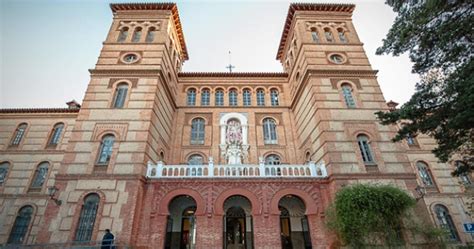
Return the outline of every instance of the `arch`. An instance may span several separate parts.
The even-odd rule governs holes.
[[[136,43],[140,42],[142,33],[142,27],[136,27],[134,30],[132,38],[132,42]]]
[[[248,118],[244,115],[240,113],[236,113],[234,112],[232,113],[228,113],[222,116],[220,120],[220,125],[226,125],[229,120],[232,119],[238,119],[240,122],[242,126],[247,125],[248,125]]]
[[[196,88],[191,87],[186,90],[186,104],[189,106],[195,106],[196,104],[197,92]]]
[[[459,241],[459,234],[456,227],[455,222],[454,222],[449,210],[446,206],[439,204],[437,204],[433,206],[434,215],[435,215],[436,222],[442,229],[446,230],[447,234],[446,235],[450,241]]]
[[[36,209],[31,205],[27,204],[22,206],[18,209],[16,213],[14,222],[10,230],[8,238],[7,244],[23,244],[27,238],[31,230],[36,212]]]
[[[204,124],[207,125],[209,125],[209,122],[207,117],[206,116],[202,116],[198,114],[199,115],[194,116],[188,120],[187,124],[190,125],[192,125],[192,121],[196,119],[202,119],[204,120]]]
[[[35,189],[37,190],[41,190],[46,184],[46,182],[52,169],[52,165],[50,161],[42,161],[36,165],[34,173],[30,183],[29,190]]]
[[[125,106],[128,99],[129,91],[131,85],[129,82],[123,81],[119,81],[114,84],[113,96],[112,101],[112,108],[122,108]]]
[[[183,189],[176,189],[169,192],[159,201],[159,205],[157,207],[157,213],[160,215],[168,215],[168,209],[169,205],[174,198],[179,196],[182,195],[187,195],[193,198],[196,203],[196,211],[195,215],[204,215],[205,213],[206,207],[206,203],[204,199],[199,192],[196,191],[191,189],[185,188],[181,188]]]
[[[318,214],[318,210],[319,208],[313,198],[306,192],[299,189],[291,188],[286,188],[276,192],[270,202],[270,207],[269,213],[272,214],[278,215],[280,214],[279,205],[280,200],[284,197],[288,195],[293,195],[299,197],[303,202],[306,208],[306,215],[313,215]]]
[[[30,126],[27,122],[20,122],[22,123],[18,124],[14,132],[10,141],[10,146],[20,146],[24,140],[24,138]]]
[[[435,187],[436,185],[435,179],[434,179],[431,168],[429,164],[422,160],[417,160],[419,161],[415,161],[415,164],[416,170],[418,174],[417,174],[424,185],[424,186],[429,187]]]
[[[100,143],[99,150],[97,155],[96,164],[101,165],[108,165],[111,159],[113,153],[114,145],[117,137],[112,134],[108,133],[101,137]]]
[[[152,26],[148,28],[146,37],[145,42],[149,43],[153,42],[155,37],[156,29],[154,26]]]
[[[186,163],[190,157],[194,155],[198,155],[202,156],[203,160],[203,164],[205,162],[207,162],[207,158],[205,154],[203,152],[198,151],[194,151],[187,153],[185,156]]]
[[[246,189],[240,188],[236,188],[234,189],[229,189],[221,193],[216,199],[214,203],[214,211],[215,215],[222,215],[225,213],[224,206],[224,202],[230,197],[235,195],[239,195],[245,197],[250,201],[252,208],[252,215],[257,215],[261,214],[262,210],[262,206],[259,199],[258,199],[254,193]]]
[[[117,42],[124,42],[126,39],[128,35],[129,27],[123,27],[122,29],[121,27],[119,34],[117,38]]]
[[[0,186],[2,186],[5,182],[8,177],[10,172],[11,172],[12,165],[11,161],[0,161]]]

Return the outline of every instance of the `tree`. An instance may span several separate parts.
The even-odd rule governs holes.
[[[404,121],[403,127],[399,131],[392,141],[399,141],[410,135],[421,133],[428,134],[436,140],[438,145],[432,152],[443,162],[448,162],[454,154],[461,155],[464,162],[467,166],[459,170],[454,171],[452,175],[457,175],[472,171],[474,167],[474,65],[472,61],[474,54],[473,40],[474,20],[474,6],[470,0],[427,0],[421,1],[409,0],[387,0],[386,4],[390,5],[398,15],[387,36],[383,41],[383,45],[377,49],[377,54],[391,54],[397,56],[408,51],[411,60],[414,64],[413,72],[421,75],[421,81],[417,83],[415,92],[411,99],[400,108],[391,112],[377,112],[376,115],[382,124],[394,124]]]
[[[405,243],[404,239],[403,230],[408,235],[415,235],[422,236],[425,244],[433,246],[432,248],[437,248],[442,244],[444,231],[433,227],[415,219],[410,214],[417,201],[404,191],[394,186],[388,185],[354,184],[356,185],[344,187],[337,192],[334,202],[327,211],[327,226],[336,232],[343,243],[353,248],[366,248],[372,246],[383,246],[384,248],[399,247]]]

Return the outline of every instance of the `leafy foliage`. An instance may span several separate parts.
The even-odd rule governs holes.
[[[391,6],[398,15],[382,46],[377,50],[377,54],[392,54],[396,56],[409,51],[411,61],[414,62],[413,72],[421,74],[422,81],[417,83],[415,92],[411,99],[399,109],[392,112],[376,112],[378,117],[382,124],[393,124],[403,121],[407,121],[393,140],[399,141],[412,134],[423,133],[430,135],[438,142],[438,146],[433,152],[442,162],[446,162],[455,154],[461,154],[466,165],[465,170],[469,171],[474,169],[474,78],[474,65],[472,61],[474,54],[473,38],[474,22],[474,6],[471,1],[463,0],[433,0],[419,1],[387,0],[387,4]],[[453,175],[458,175],[463,172],[456,171]]]
[[[364,248],[370,245],[382,245],[385,247],[400,246],[403,242],[401,236],[402,220],[408,220],[404,224],[403,229],[408,229],[414,233],[421,233],[433,243],[439,242],[440,232],[430,227],[426,227],[420,228],[415,222],[409,221],[409,211],[417,202],[405,192],[395,187],[388,185],[378,185],[358,184],[349,187],[345,187],[337,193],[334,202],[327,212],[327,226],[338,234],[341,240],[348,245],[354,248]]]

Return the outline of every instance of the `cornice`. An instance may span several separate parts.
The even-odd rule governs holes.
[[[276,58],[278,60],[280,60],[283,53],[283,50],[286,44],[293,20],[295,17],[295,11],[329,11],[346,13],[351,14],[355,8],[355,4],[339,4],[317,3],[293,3],[290,4],[286,20],[284,25],[280,42]]]
[[[90,174],[58,174],[54,177],[56,182],[60,181],[79,180],[139,180],[145,182],[146,178],[142,175],[138,174],[113,174],[97,173],[94,173]]]
[[[148,76],[153,75],[155,76],[161,73],[161,69],[89,69],[89,71],[93,77],[97,75],[102,76],[106,76],[110,75],[115,76],[119,75],[122,76]]]
[[[178,9],[176,3],[111,3],[110,6],[111,9],[114,14],[120,11],[126,11],[149,10],[167,10],[171,11],[174,23],[183,53],[184,60],[188,60],[189,58],[184,37],[182,26],[180,20]]]
[[[80,109],[81,108],[3,108],[5,109],[0,109],[0,114],[9,114],[28,113],[78,113]]]
[[[217,77],[228,77],[232,78],[245,77],[282,77],[287,78],[288,74],[284,72],[178,72],[178,77],[186,78],[190,78]]]

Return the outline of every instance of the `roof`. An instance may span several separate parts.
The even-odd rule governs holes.
[[[288,75],[287,73],[281,72],[182,72],[178,73],[179,78],[180,77],[287,77]]]
[[[4,109],[0,109],[0,114],[11,113],[78,113],[80,109],[81,108],[6,108]]]
[[[110,7],[113,13],[116,13],[117,11],[136,10],[171,10],[175,26],[177,31],[178,37],[183,53],[184,61],[189,59],[182,28],[179,15],[178,10],[176,3],[110,3]]]
[[[283,53],[283,50],[286,44],[291,25],[295,15],[295,11],[332,11],[341,12],[352,13],[355,8],[355,4],[338,4],[316,3],[294,3],[290,4],[286,20],[283,29],[282,35],[279,46],[276,59],[280,60]]]

